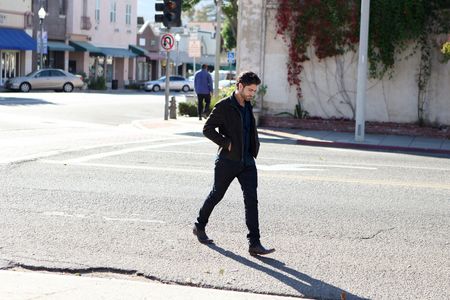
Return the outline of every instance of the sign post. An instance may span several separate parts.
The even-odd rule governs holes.
[[[195,37],[191,37],[191,38],[189,41],[188,55],[193,58],[193,72],[195,75],[196,71],[196,58],[200,58],[201,56],[201,42]]]
[[[227,58],[229,66],[229,74],[230,86],[231,84],[232,76],[231,65],[234,63],[235,59],[235,53],[234,51],[230,51],[228,52],[227,53]]]
[[[166,49],[166,65],[165,92],[165,103],[164,116],[164,120],[168,120],[169,114],[168,108],[169,106],[170,81],[170,52],[173,48],[175,41],[175,39],[173,35],[169,33],[167,33],[161,36],[161,46],[165,51]]]

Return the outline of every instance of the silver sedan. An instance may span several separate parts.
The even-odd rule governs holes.
[[[194,82],[187,79],[181,76],[170,76],[170,85],[169,85],[171,90],[179,90],[184,92],[188,92],[192,90],[194,90]],[[144,84],[144,88],[146,91],[150,91],[157,92],[165,89],[165,83],[166,77],[164,76],[157,80],[145,82]]]
[[[80,75],[74,75],[70,73],[60,69],[43,69],[41,70],[35,71],[25,76],[12,78],[5,82],[5,88],[11,90],[18,90],[24,92],[28,92],[33,89],[55,90],[57,91],[72,92],[74,88],[83,88],[84,83]]]

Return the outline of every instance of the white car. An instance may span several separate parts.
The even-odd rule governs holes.
[[[235,86],[236,84],[236,80],[229,80],[225,79],[227,80],[220,80],[218,84],[219,88],[220,89],[232,86]]]
[[[190,92],[188,91],[194,90],[194,82],[187,79],[181,76],[170,76],[170,89],[173,90],[177,90],[185,92]],[[144,85],[144,90],[146,91],[150,91],[157,92],[161,90],[165,90],[165,83],[166,77],[164,76],[157,80],[145,82]]]

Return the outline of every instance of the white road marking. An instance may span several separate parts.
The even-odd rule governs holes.
[[[169,143],[154,145],[150,145],[138,147],[119,150],[101,153],[91,155],[83,156],[78,158],[70,159],[65,161],[66,164],[71,164],[85,162],[90,160],[106,158],[107,157],[120,155],[133,152],[144,151],[150,149],[164,148],[165,147],[185,145],[190,144],[204,143],[207,141],[203,140],[186,141],[182,142]]]
[[[190,168],[184,168],[162,167],[145,166],[129,165],[114,164],[98,163],[70,163],[70,165],[79,166],[108,168],[123,169],[149,170],[159,171],[178,172],[184,172],[189,173],[196,172],[194,173],[212,174],[213,170],[196,169]],[[41,161],[45,163],[56,164],[65,164],[65,161],[43,160]]]
[[[78,214],[74,215],[68,214],[64,212],[52,211],[48,211],[50,212],[44,212],[43,214],[47,216],[57,216],[62,217],[75,218],[79,218],[81,219],[88,218],[84,215]]]
[[[324,171],[325,169],[324,168],[341,168],[348,169],[369,170],[377,170],[377,168],[371,167],[348,166],[342,165],[337,165],[315,164],[283,164],[269,165],[257,164],[258,169],[269,171],[301,171],[305,170]],[[315,167],[323,168],[322,169],[312,169]]]
[[[150,220],[134,218],[116,218],[104,217],[102,218],[108,221],[112,221],[129,222],[137,222],[150,223],[154,223],[165,224],[166,222],[158,220]]]
[[[360,168],[370,170],[376,170],[384,167],[389,168],[412,169],[422,170],[445,171],[450,171],[450,168],[438,168],[434,167],[414,166],[404,165],[382,164],[370,164],[366,163],[350,164],[331,165],[323,164],[309,164],[307,163],[302,166],[314,167],[315,166],[319,167],[342,168],[349,168],[354,169]],[[175,151],[169,150],[168,151],[162,150],[153,150],[149,149],[148,152],[162,153],[185,154],[191,154],[197,156],[199,155],[204,156],[211,156],[213,157],[217,155],[216,153],[208,152],[179,151]],[[302,159],[273,157],[259,156],[257,161],[270,160],[285,162],[305,162],[306,160]],[[326,159],[323,160],[326,161]]]
[[[175,139],[179,139],[179,137],[174,137],[172,138],[163,138],[143,140],[131,142],[108,143],[96,145],[76,147],[60,150],[55,150],[35,153],[27,155],[9,158],[4,159],[0,159],[0,164],[5,164],[17,162],[26,161],[53,156],[59,155],[64,153],[80,151],[93,150],[91,149],[110,147],[127,145],[136,144],[141,144],[154,142],[174,140]]]
[[[136,218],[115,218],[103,216],[101,218],[106,221],[110,221],[129,222],[152,223],[165,224],[166,222],[159,220],[144,219]],[[71,218],[78,218],[83,219],[92,218],[94,217],[88,217],[84,215],[80,214],[74,214],[74,215],[63,212],[53,211],[47,211],[49,212],[44,212],[43,215],[50,216],[60,217]]]

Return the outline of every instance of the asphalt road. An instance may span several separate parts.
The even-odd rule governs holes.
[[[83,94],[80,101],[64,94],[38,94],[41,100],[57,104],[22,105],[0,105],[0,161],[0,259],[4,264],[35,269],[80,273],[93,271],[136,274],[164,282],[321,299],[339,299],[343,290],[349,299],[450,299],[450,159],[437,157],[299,146],[289,140],[263,136],[260,156],[258,160],[260,220],[263,245],[276,247],[277,251],[267,259],[248,256],[242,197],[239,184],[235,181],[211,217],[208,233],[217,243],[211,247],[198,244],[191,231],[198,209],[211,187],[216,147],[201,135],[201,123],[196,120],[179,120],[166,123],[155,121],[162,110],[161,96],[142,94],[115,97]],[[153,122],[135,122],[152,118]]]

